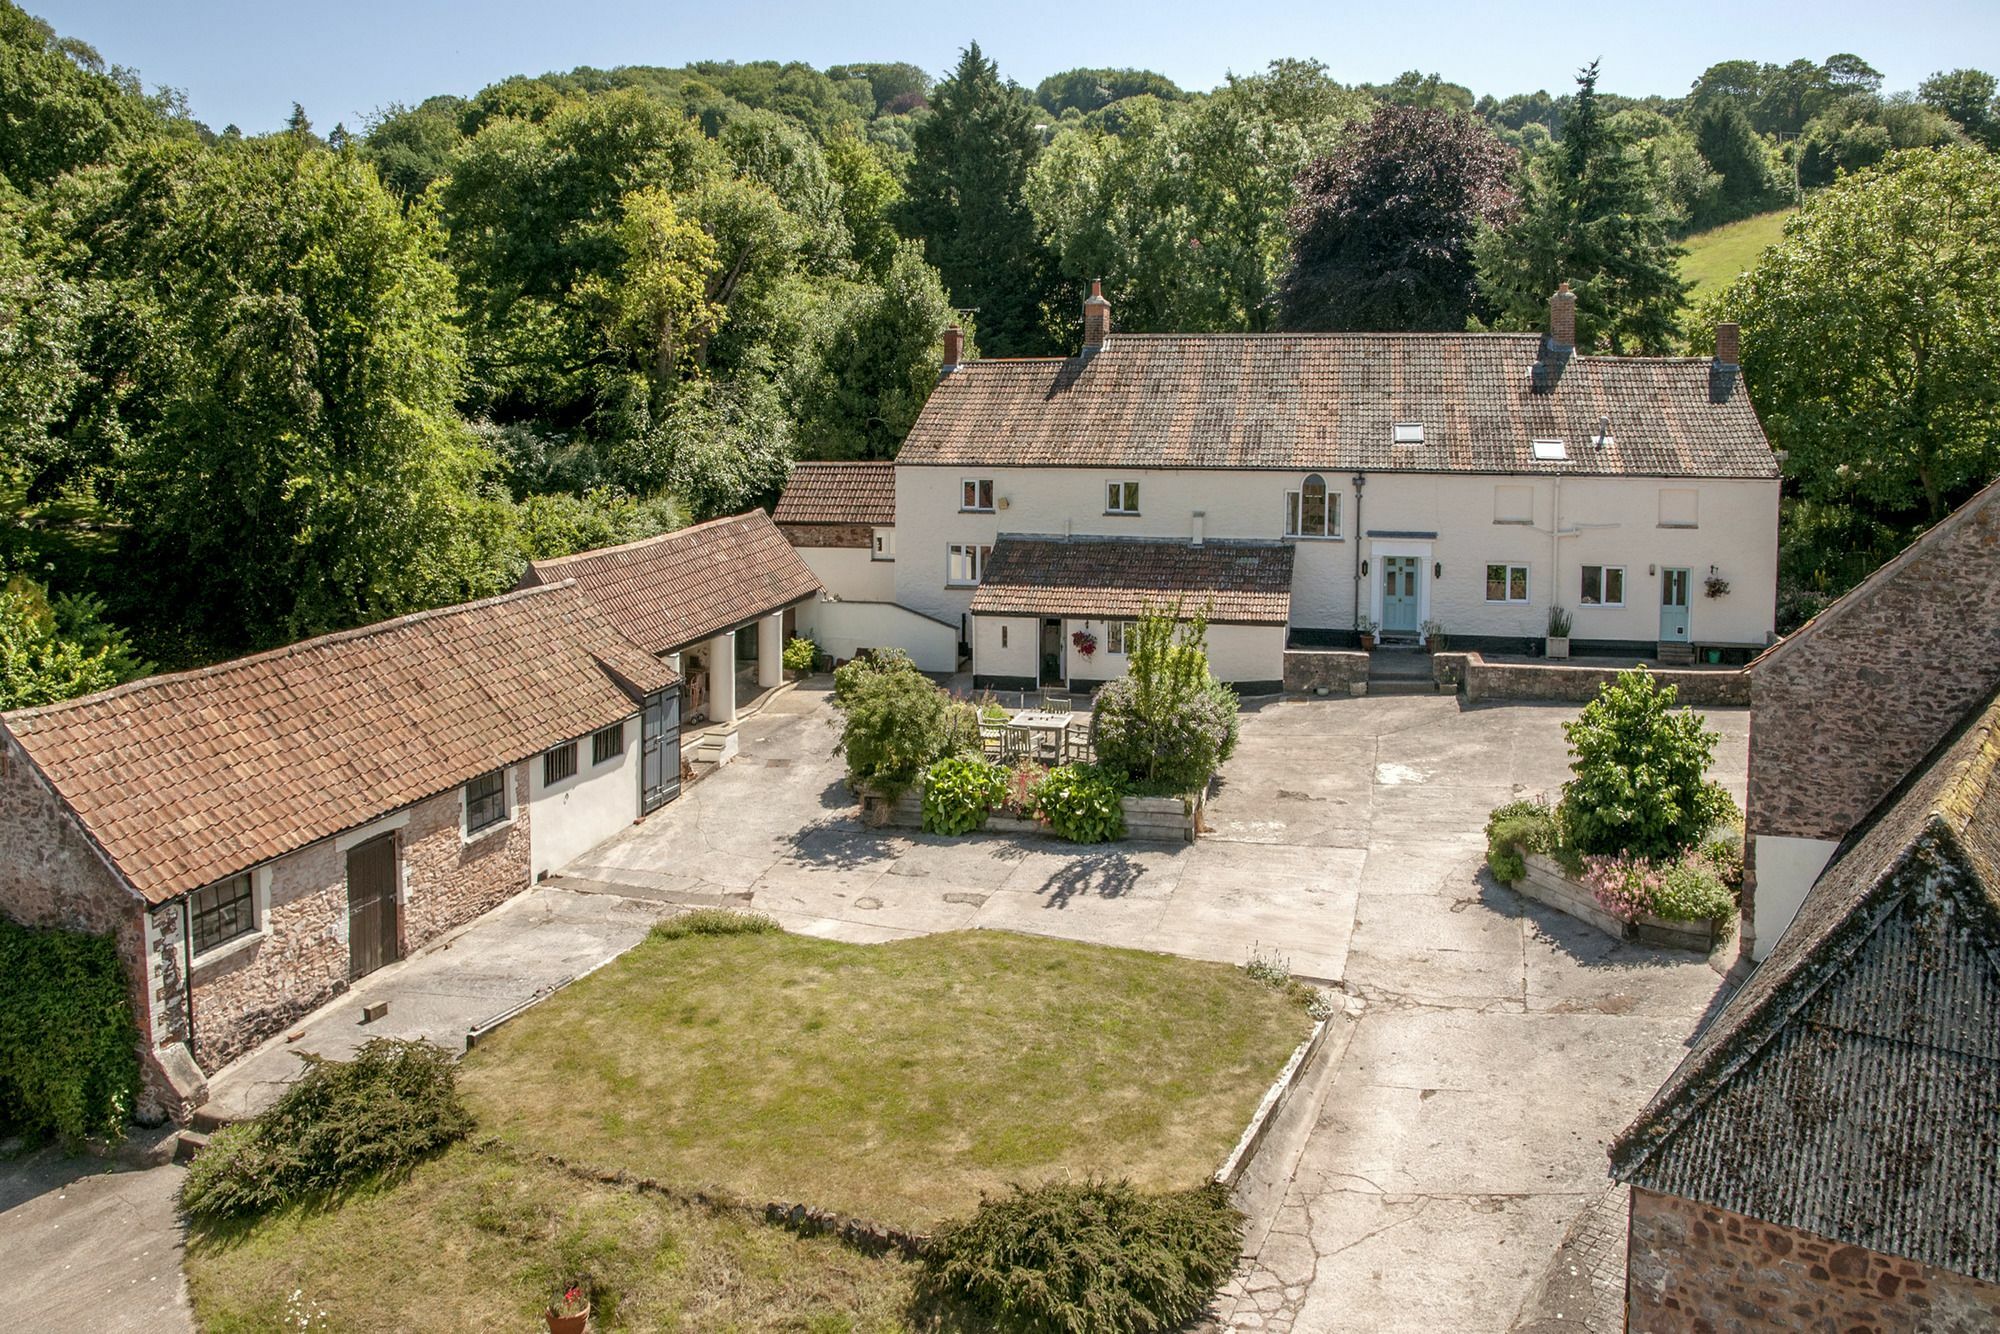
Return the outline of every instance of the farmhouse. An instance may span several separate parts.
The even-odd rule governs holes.
[[[956,628],[981,686],[1071,685],[1123,673],[1122,625],[1142,599],[1216,609],[1218,670],[1240,684],[1281,681],[1286,647],[1354,645],[1363,630],[1411,642],[1437,629],[1457,646],[1507,652],[1540,645],[1553,607],[1571,613],[1576,652],[1743,659],[1766,646],[1774,624],[1779,468],[1740,379],[1736,328],[1720,325],[1714,359],[1586,356],[1575,349],[1575,296],[1565,288],[1552,296],[1547,334],[1114,335],[1109,302],[1095,291],[1085,305],[1083,350],[1072,357],[962,361],[957,330],[946,331],[944,372],[895,461],[893,514],[880,508],[880,465],[839,465],[804,476],[779,510],[803,517],[805,496],[838,487],[869,494],[870,566],[819,564],[833,598],[879,601],[891,563],[895,604]],[[804,527],[787,528],[795,544],[822,540]],[[1254,614],[1242,610],[1243,587],[1258,590]]]
[[[2000,978],[2000,694],[1989,693],[1842,844],[1771,951],[1612,1151],[1614,1175],[1632,1184],[1627,1302],[1630,1330],[1990,1329],[2000,1325]]]
[[[531,563],[520,582],[523,588],[570,581],[624,637],[661,659],[685,682],[683,712],[668,720],[672,732],[684,721],[710,724],[703,738],[713,760],[733,755],[740,663],[751,663],[756,688],[771,688],[782,680],[782,648],[798,610],[822,591],[820,582],[763,511],[708,521],[637,542]]]
[[[1768,952],[1843,839],[1957,723],[1967,709],[2000,685],[2000,482],[1990,485],[1805,626],[1753,661],[1749,671],[1753,709],[1746,812],[1747,866],[1743,904],[1744,943],[1758,959]]]
[[[144,1115],[183,1115],[202,1095],[202,1078],[376,969],[492,908],[677,793],[676,742],[667,724],[679,691],[675,671],[621,634],[576,585],[566,582],[385,622],[195,671],[153,677],[59,705],[0,714],[0,910],[18,922],[112,936],[131,984],[144,1073]]]

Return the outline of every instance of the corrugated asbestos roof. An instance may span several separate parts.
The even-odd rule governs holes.
[[[1568,443],[1564,474],[1776,479],[1779,469],[1738,373],[1701,359],[1571,356],[1548,393],[1536,392],[1531,382],[1542,340],[1537,334],[1356,334],[1114,335],[1095,353],[1070,358],[967,362],[942,377],[897,456],[901,465],[1194,467],[1546,474],[1559,465],[1533,459],[1531,440],[1560,437]],[[1422,446],[1394,445],[1396,423],[1422,423]],[[1591,443],[1608,416],[1611,442],[1600,449]]]
[[[1133,618],[1150,606],[1162,610],[1179,601],[1189,612],[1202,611],[1214,623],[1287,625],[1294,551],[1291,546],[1273,543],[1164,541],[1108,538],[1053,538],[1000,535],[969,608],[973,614],[1007,614],[1088,618]]]
[[[61,704],[0,715],[3,723],[127,882],[156,904],[350,828],[633,714],[638,696],[675,684],[674,673],[617,632],[572,585],[562,584],[397,619],[194,671],[154,677]]]
[[[795,465],[772,517],[779,524],[864,524],[872,526],[895,525],[895,482],[893,461],[859,461],[855,462],[803,462]]]
[[[1985,702],[1843,847],[1810,891],[1790,928],[1612,1150],[1614,1174],[1624,1181],[2000,1283],[2000,773],[2000,695]]]
[[[524,586],[572,579],[621,632],[651,653],[667,653],[791,605],[820,592],[821,585],[767,514],[757,509],[741,515],[717,519],[633,543],[532,563],[523,578]]]

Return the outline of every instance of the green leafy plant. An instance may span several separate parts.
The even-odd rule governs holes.
[[[819,648],[811,638],[794,637],[783,646],[782,665],[786,670],[810,674],[819,658]]]
[[[0,1125],[27,1134],[54,1134],[71,1143],[91,1137],[119,1138],[130,1115],[138,1087],[137,1031],[131,1011],[126,977],[112,938],[60,930],[33,930],[0,917]]]
[[[841,738],[850,780],[892,799],[908,789],[931,763],[950,754],[978,754],[978,712],[973,705],[953,698],[917,671],[906,655],[887,652],[871,660],[856,659],[835,671],[835,702],[843,714]]]
[[[1011,816],[1023,819],[1032,819],[1037,815],[1039,791],[1049,772],[1049,767],[1033,760],[1022,760],[1007,774],[1007,791],[999,809]]]
[[[254,1214],[309,1195],[338,1190],[375,1175],[404,1173],[467,1134],[474,1122],[457,1097],[453,1055],[433,1043],[379,1038],[363,1044],[349,1062],[301,1055],[308,1068],[261,1117],[223,1129],[194,1162],[182,1187],[182,1206],[190,1216],[203,1223]]]
[[[1707,776],[1718,734],[1705,729],[1701,718],[1688,709],[1674,710],[1677,688],[1660,685],[1644,667],[1627,670],[1605,686],[1575,720],[1564,725],[1572,759],[1572,777],[1562,791],[1561,820],[1566,840],[1587,855],[1625,854],[1661,861],[1699,843],[1713,828],[1737,815],[1733,799]]]
[[[1618,855],[1585,857],[1583,882],[1606,910],[1628,923],[1648,914],[1668,921],[1729,923],[1735,913],[1738,900],[1701,849],[1690,850],[1672,862],[1656,863],[1644,857]]]
[[[1081,1181],[1016,1188],[1009,1197],[985,1199],[971,1218],[945,1227],[926,1250],[920,1292],[928,1302],[990,1319],[1002,1328],[1040,1334],[1130,1334],[1177,1329],[1197,1317],[1237,1263],[1242,1216],[1229,1204],[1224,1189],[1213,1183],[1170,1194],[1144,1195],[1125,1182]]]
[[[982,825],[990,812],[1000,806],[1008,795],[1008,771],[977,757],[949,757],[932,764],[923,774],[922,817],[925,832],[953,836],[969,833]]]
[[[774,933],[782,929],[776,921],[765,915],[725,908],[696,908],[652,926],[649,934],[653,939],[672,940],[691,938]]]
[[[1572,615],[1567,609],[1553,604],[1548,610],[1546,635],[1551,638],[1569,638],[1573,623]]]
[[[1127,629],[1128,674],[1103,686],[1093,704],[1092,739],[1097,765],[1122,777],[1135,792],[1174,796],[1200,789],[1234,750],[1238,735],[1237,696],[1210,675],[1205,647],[1205,618],[1184,616],[1178,605],[1169,612],[1150,608]]]
[[[1036,803],[1040,815],[1056,835],[1072,843],[1090,844],[1119,839],[1125,833],[1121,784],[1099,766],[1067,765],[1051,770],[1038,787]]]

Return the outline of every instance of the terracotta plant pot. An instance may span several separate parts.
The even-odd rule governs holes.
[[[552,1309],[545,1312],[545,1321],[550,1334],[584,1334],[589,1318],[589,1307],[580,1313],[569,1315],[560,1314]]]
[[[1363,651],[1372,651],[1376,637],[1371,633],[1363,633],[1359,635],[1360,649]]]

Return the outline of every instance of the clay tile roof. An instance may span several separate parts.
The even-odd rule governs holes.
[[[3,724],[124,878],[150,901],[158,903],[363,823],[636,713],[638,696],[674,685],[675,674],[617,632],[574,587],[566,584],[409,616],[202,669],[154,677],[61,704],[0,715]]]
[[[669,653],[819,593],[821,584],[765,512],[759,511],[717,519],[646,540],[530,564],[523,585],[572,579],[620,631],[651,653]]]
[[[1288,623],[1294,549],[1284,544],[1211,541],[1197,547],[1186,541],[1105,538],[1071,539],[1002,535],[994,547],[970,608],[974,614],[1120,618],[1137,617],[1149,604],[1156,608],[1180,601],[1190,612],[1207,606],[1207,618],[1216,623],[1284,625]]]
[[[1093,355],[1054,359],[967,362],[941,379],[899,452],[898,464],[1293,469],[1544,474],[1559,466],[1532,457],[1533,438],[1562,438],[1568,445],[1564,474],[1776,479],[1779,469],[1738,373],[1715,380],[1721,402],[1711,402],[1711,364],[1703,359],[1573,356],[1545,394],[1530,387],[1541,341],[1537,334],[1348,334],[1114,335]],[[1397,447],[1392,434],[1399,421],[1424,425],[1423,445]],[[1602,449],[1590,443],[1607,416],[1613,441]]]
[[[895,492],[894,463],[887,461],[838,462],[808,462],[795,465],[772,519],[779,524],[862,524],[887,527],[895,525]]]
[[[2000,1281],[2000,984],[2000,693],[1982,703],[1836,853],[1767,960],[1749,977],[1611,1152],[1615,1176],[1638,1185],[1994,1282]]]

